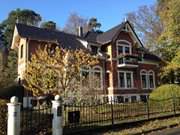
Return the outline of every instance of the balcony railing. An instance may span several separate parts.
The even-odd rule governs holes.
[[[118,67],[138,67],[138,56],[134,55],[125,55],[118,58]]]

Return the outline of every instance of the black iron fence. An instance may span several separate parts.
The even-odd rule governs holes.
[[[41,105],[39,104],[29,109],[23,109],[21,112],[21,135],[51,135],[52,133],[52,122],[51,105],[49,104],[45,104]]]
[[[170,99],[162,100],[148,100],[148,102],[125,103],[119,103],[116,101],[111,101],[89,106],[84,104],[65,104],[64,107],[64,133],[67,134],[71,134],[77,132],[105,126],[109,126],[117,124],[121,124],[129,122],[133,122],[137,121],[146,120],[154,118],[156,118],[174,115],[180,113],[180,98],[168,98]]]
[[[0,110],[0,134],[3,135],[7,135],[7,105],[1,105]]]
[[[164,100],[148,100],[148,102],[124,103],[120,103],[116,101],[105,102],[92,105],[87,105],[82,103],[80,104],[63,104],[63,123],[64,129],[63,127],[64,134],[71,134],[96,128],[108,126],[112,126],[118,124],[123,124],[128,122],[132,122],[152,119],[161,117],[172,116],[180,113],[180,98],[171,98]],[[30,109],[21,109],[21,135],[48,135],[52,134],[52,119],[51,104],[36,104]],[[1,121],[0,126],[0,135],[7,135],[7,106],[1,106],[0,113],[0,117]]]

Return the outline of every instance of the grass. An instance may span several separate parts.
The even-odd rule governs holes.
[[[157,120],[146,122],[142,124],[138,124],[136,127],[124,129],[118,130],[117,129],[113,131],[108,131],[104,133],[95,133],[92,135],[134,135],[146,133],[149,133],[156,130],[159,130],[167,128],[174,126],[176,126],[180,125],[180,115],[179,117],[175,117],[162,120]]]

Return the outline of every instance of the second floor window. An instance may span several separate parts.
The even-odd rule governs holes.
[[[127,41],[124,41],[118,40],[116,46],[117,44],[117,56],[121,55],[122,54],[131,54],[132,52],[131,44]]]

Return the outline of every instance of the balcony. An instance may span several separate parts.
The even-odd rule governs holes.
[[[117,66],[120,67],[135,68],[139,67],[138,66],[138,56],[134,55],[122,55],[124,56],[120,56],[118,59],[118,63]]]

